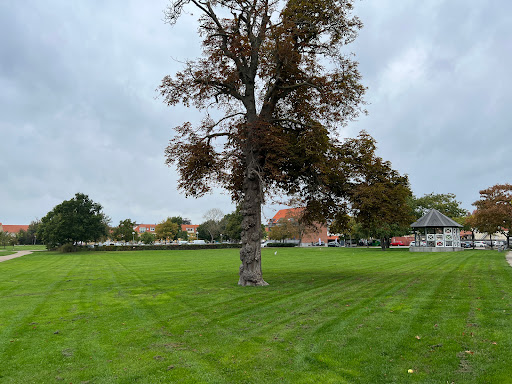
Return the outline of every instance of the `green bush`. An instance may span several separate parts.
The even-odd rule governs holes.
[[[108,246],[97,246],[93,248],[84,247],[80,247],[80,250],[87,251],[134,251],[157,250],[193,250],[214,249],[237,248],[241,248],[241,244],[229,244],[224,243],[220,244],[181,244],[154,245],[134,246],[135,245],[116,246],[112,245]]]
[[[57,248],[58,252],[64,253],[68,253],[77,252],[79,248],[71,243],[67,243]]]
[[[267,243],[267,247],[295,247],[296,245],[297,244],[291,243]]]

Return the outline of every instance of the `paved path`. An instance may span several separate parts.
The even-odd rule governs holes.
[[[4,256],[0,256],[0,262],[6,261],[11,259],[26,255],[30,254],[34,251],[19,251],[15,253],[10,255]]]
[[[506,258],[507,262],[512,266],[512,251],[511,251],[507,253]]]

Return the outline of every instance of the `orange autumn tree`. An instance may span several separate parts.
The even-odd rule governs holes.
[[[261,207],[269,193],[293,196],[301,201],[308,219],[324,221],[335,216],[343,204],[349,186],[345,161],[338,134],[339,128],[362,112],[364,88],[355,61],[345,46],[354,40],[363,23],[352,14],[353,0],[298,0],[280,1],[258,0],[173,0],[166,11],[166,21],[172,24],[187,10],[199,15],[199,33],[202,38],[202,57],[186,62],[183,70],[162,80],[159,91],[168,106],[180,104],[205,112],[204,120],[196,126],[186,122],[175,128],[176,134],[166,149],[167,164],[176,166],[180,175],[179,187],[189,196],[200,196],[210,191],[211,186],[219,185],[227,189],[242,211],[242,241],[239,285],[267,285],[262,276],[260,240],[261,236]],[[213,108],[221,113],[214,119],[209,112]]]
[[[480,195],[480,199],[472,204],[477,208],[474,212],[470,220],[471,227],[475,228],[479,231],[488,233],[490,235],[498,232],[507,235],[507,244],[509,245],[510,230],[512,227],[512,185],[508,184],[498,184],[483,190],[479,191]]]

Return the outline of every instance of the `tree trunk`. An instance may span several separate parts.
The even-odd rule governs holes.
[[[381,248],[384,252],[385,251],[387,247],[386,246],[386,240],[383,236],[380,240],[381,242]]]
[[[241,262],[239,274],[240,276],[238,285],[245,286],[262,286],[269,285],[263,279],[262,275],[261,256],[261,212],[262,198],[261,194],[260,181],[255,169],[248,168],[244,181],[243,190],[242,213],[243,217],[242,224],[242,231],[241,235],[242,247],[240,251],[240,256]]]

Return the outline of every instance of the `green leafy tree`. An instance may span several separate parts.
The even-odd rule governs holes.
[[[178,226],[178,230],[173,239],[173,240],[177,240],[179,239],[184,240],[188,240],[188,235],[187,231],[182,230],[183,220],[184,219],[180,216],[176,216],[174,217],[170,217],[170,221],[177,224]]]
[[[241,241],[241,236],[242,230],[241,226],[243,217],[238,206],[235,211],[231,213],[225,215],[222,219],[220,223],[221,230],[224,239],[231,241]]]
[[[39,219],[34,219],[30,224],[27,231],[27,234],[29,238],[30,244],[41,244],[40,240],[37,239],[37,231],[41,222]]]
[[[420,218],[424,215],[431,209],[435,209],[448,217],[453,219],[466,217],[469,212],[461,207],[461,202],[456,200],[456,196],[452,193],[442,194],[437,194],[431,193],[423,196],[424,197],[418,198],[412,196],[411,203],[416,219]]]
[[[0,231],[0,243],[4,248],[9,244],[12,239],[12,235],[8,232],[2,231]]]
[[[179,186],[187,195],[200,196],[219,185],[227,189],[236,203],[240,204],[243,217],[240,254],[239,285],[266,285],[261,272],[261,208],[266,196],[276,194],[297,196],[305,208],[305,217],[312,221],[328,220],[347,192],[338,129],[361,113],[365,87],[360,84],[361,77],[355,60],[347,54],[345,46],[354,41],[363,23],[352,15],[353,1],[295,0],[280,2],[265,0],[243,1],[173,0],[167,9],[166,20],[173,25],[186,8],[191,6],[194,14],[199,14],[199,33],[203,39],[203,58],[187,61],[183,71],[163,79],[159,89],[165,103],[170,106],[181,104],[195,107],[206,112],[204,120],[196,127],[187,122],[175,128],[177,133],[166,150],[167,164],[176,164],[180,177]],[[215,121],[209,111],[216,107],[222,114]]]
[[[197,228],[197,238],[200,240],[211,241],[211,237],[209,231],[207,230],[207,226],[210,224],[206,222],[202,222]]]
[[[138,241],[139,236],[137,232],[134,231],[134,227],[136,226],[136,223],[130,219],[126,219],[121,221],[120,221],[118,226],[113,228],[112,233],[113,238],[118,241],[128,242],[133,241]],[[132,233],[135,232],[135,234]]]
[[[363,144],[358,153],[364,158],[359,161],[356,171],[357,179],[351,194],[351,202],[356,222],[361,225],[361,230],[365,238],[380,238],[382,250],[389,246],[388,240],[391,236],[403,234],[409,232],[409,226],[414,220],[409,201],[412,195],[407,176],[403,176],[391,168],[391,163],[375,155],[376,146],[375,140],[363,132],[357,145]]]
[[[18,244],[23,245],[31,244],[30,239],[27,233],[28,232],[23,229],[19,229],[21,230],[16,234],[16,239]]]
[[[140,238],[143,243],[147,245],[152,244],[154,243],[155,239],[155,235],[149,232],[143,232]]]
[[[294,239],[299,237],[299,232],[297,226],[288,218],[281,218],[275,225],[270,228],[269,239],[274,240],[283,241],[286,239]]]
[[[157,238],[166,242],[169,240],[173,240],[179,231],[180,229],[177,223],[172,221],[170,217],[156,225],[155,230],[156,239]]]
[[[94,202],[86,195],[78,192],[73,199],[67,200],[56,206],[42,219],[37,232],[37,237],[50,248],[69,243],[72,244],[77,244],[81,242],[97,241],[107,234],[109,218],[102,211],[102,206]]]

